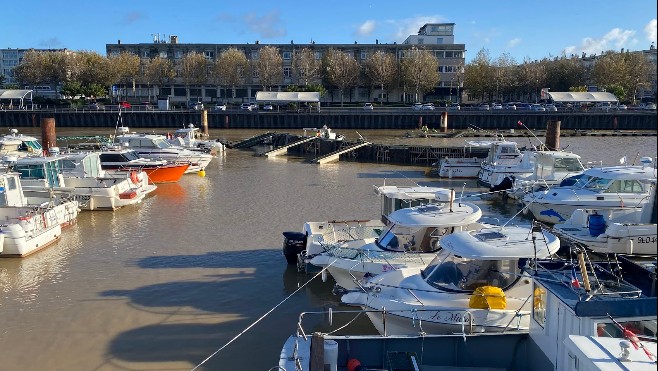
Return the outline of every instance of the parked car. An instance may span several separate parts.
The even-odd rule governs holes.
[[[508,110],[516,110],[517,108],[515,104],[516,103],[514,103],[509,102],[504,105],[503,104],[503,109]]]
[[[484,104],[480,104],[477,108],[479,110],[486,110],[486,111],[490,110],[490,108],[489,104],[483,103]]]
[[[194,110],[203,110],[204,108],[204,106],[202,102],[198,101],[192,101],[190,102],[189,103],[188,108]]]
[[[517,110],[530,110],[532,105],[528,103],[519,103],[515,105]]]
[[[101,108],[100,105],[96,102],[92,102],[88,104],[86,108],[92,110],[99,110]]]
[[[423,104],[421,109],[424,110],[435,110],[435,107],[433,103],[426,103],[424,104]]]
[[[629,108],[624,104],[619,104],[616,106],[616,110],[626,110]]]
[[[491,105],[491,109],[494,110],[502,110],[503,108],[502,104],[499,103],[495,103]]]
[[[243,110],[247,110],[251,111],[254,110],[254,105],[256,104],[250,103],[242,103],[240,107],[242,111]]]
[[[656,110],[656,104],[651,102],[647,102],[649,103],[641,103],[638,107],[639,109],[648,110]]]
[[[362,108],[365,110],[373,110],[374,108],[372,104],[373,103],[365,103]]]
[[[544,107],[539,104],[532,104],[530,108],[530,110],[539,112],[543,112],[547,110]]]
[[[410,107],[414,110],[422,110],[423,105],[424,104],[416,102],[418,103],[415,103]]]
[[[543,107],[547,110],[545,111],[551,111],[556,112],[558,110],[556,106],[553,104],[547,104]]]
[[[118,104],[118,105],[120,108],[124,108],[128,109],[133,107],[132,106],[129,102],[125,101],[120,101]]]
[[[460,105],[457,103],[451,103],[451,105],[447,108],[450,110],[457,111],[461,109]]]
[[[215,111],[226,111],[227,107],[225,103],[220,103],[222,102],[218,103],[217,103],[214,108]]]
[[[273,106],[271,104],[267,104],[263,106],[263,110],[273,111],[271,110],[273,110]]]

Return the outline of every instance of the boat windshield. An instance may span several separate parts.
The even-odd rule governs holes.
[[[132,161],[141,159],[140,158],[139,155],[134,151],[126,151],[123,153],[123,157],[128,161]]]
[[[378,244],[382,249],[394,251],[405,251],[405,245],[409,246],[413,237],[410,227],[403,226],[398,224],[393,224],[387,229],[377,241]]]
[[[482,260],[463,258],[453,254],[439,254],[422,272],[422,276],[428,284],[438,289],[449,291],[473,292],[476,288],[483,286],[495,286],[504,289],[508,287],[516,281],[519,276],[520,272],[518,265],[518,260]]]
[[[583,188],[591,190],[603,190],[607,188],[608,186],[612,181],[612,179],[609,179],[597,177],[589,177],[583,187]]]
[[[555,160],[554,167],[556,170],[560,170],[568,172],[576,172],[585,170],[582,164],[577,158],[556,158]]]
[[[153,139],[153,144],[158,148],[164,149],[173,147],[172,144],[168,142],[164,139],[160,138],[157,138]]]
[[[646,319],[645,320],[625,321],[618,321],[625,329],[630,331],[636,335],[643,338],[648,338],[653,341],[656,341],[657,331],[657,322],[654,318],[650,320]],[[622,331],[618,326],[610,321],[606,320],[596,324],[597,331],[597,336],[601,337],[624,338]]]

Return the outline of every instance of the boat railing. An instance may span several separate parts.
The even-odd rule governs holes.
[[[346,336],[361,334],[363,329],[361,323],[356,321],[366,315],[381,315],[383,324],[382,336],[400,336],[398,335],[389,335],[386,319],[387,315],[403,316],[409,318],[419,329],[419,334],[423,333],[422,326],[422,313],[430,313],[433,315],[437,315],[441,313],[448,313],[452,316],[459,316],[459,320],[455,323],[461,326],[461,331],[454,332],[453,335],[468,335],[474,333],[474,319],[473,315],[469,310],[441,309],[404,309],[390,310],[383,307],[382,309],[359,309],[335,310],[329,307],[327,311],[309,311],[300,313],[296,327],[296,336],[307,341],[309,336],[304,326],[304,322],[306,318],[311,322],[315,332],[321,333],[325,335]],[[354,334],[349,333],[349,325],[354,325],[358,332]],[[321,317],[323,321],[311,319]],[[322,331],[316,331],[319,327]]]
[[[325,243],[331,244],[346,241],[358,240],[372,238],[377,238],[382,230],[382,226],[367,226],[359,225],[353,226],[346,223],[344,224],[334,224],[336,223],[329,224],[327,231],[322,236]]]
[[[369,262],[378,263],[376,262],[388,263],[392,260],[404,263],[415,263],[422,264],[426,263],[421,256],[422,254],[415,253],[373,250],[368,250],[357,248],[343,247],[339,244],[325,244],[325,253],[329,256],[340,258],[353,259],[359,260],[361,262]]]

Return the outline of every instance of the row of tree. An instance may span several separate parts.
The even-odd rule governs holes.
[[[105,57],[95,52],[39,51],[33,50],[26,52],[20,64],[14,68],[14,74],[20,84],[29,86],[48,85],[67,97],[81,96],[106,96],[110,86],[117,85],[128,87],[138,84],[161,87],[175,83],[185,84],[188,100],[190,95],[190,87],[210,84],[231,91],[234,98],[237,88],[256,81],[265,91],[282,85],[284,80],[284,64],[279,48],[266,46],[260,49],[258,58],[250,61],[242,50],[235,48],[224,49],[213,62],[200,53],[189,52],[175,64],[168,58],[141,59],[137,55],[126,52]],[[449,86],[464,90],[475,100],[488,101],[524,100],[537,95],[540,88],[548,87],[553,91],[583,91],[586,82],[592,82],[624,100],[632,100],[640,87],[646,86],[649,67],[641,53],[623,53],[609,52],[597,59],[591,70],[587,69],[580,58],[547,58],[540,61],[525,61],[519,64],[506,53],[493,60],[486,49],[481,49],[470,64],[455,66]],[[311,49],[300,49],[293,54],[290,69],[285,72],[294,83],[285,88],[290,91],[298,90],[319,91],[323,96],[329,89],[338,90],[342,104],[344,93],[358,87],[381,90],[382,96],[390,89],[399,89],[416,101],[422,100],[424,94],[434,90],[440,82],[439,60],[426,49],[411,47],[398,59],[394,54],[382,51],[373,52],[361,65],[351,53],[331,48],[319,60]]]

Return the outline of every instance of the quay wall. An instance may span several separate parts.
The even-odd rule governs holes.
[[[390,109],[384,109],[367,112],[344,110],[333,111],[328,109],[318,113],[276,112],[247,112],[235,111],[217,112],[207,111],[208,128],[213,129],[229,128],[234,129],[297,129],[319,127],[326,125],[334,129],[416,129],[425,124],[430,129],[440,130],[441,110],[423,113]],[[556,120],[561,122],[561,128],[568,130],[657,130],[656,111],[598,112],[529,112],[509,111],[475,112],[448,112],[448,130],[459,130],[468,129],[470,125],[483,129],[511,129],[518,128],[517,122],[521,122],[531,129],[543,129],[548,121]],[[8,110],[0,112],[0,125],[7,127],[38,127],[42,118],[54,118],[58,127],[116,127],[119,111],[92,111],[86,110],[42,111]],[[146,128],[176,128],[191,123],[201,127],[202,114],[198,111],[136,111],[126,110],[121,113],[123,126]]]

